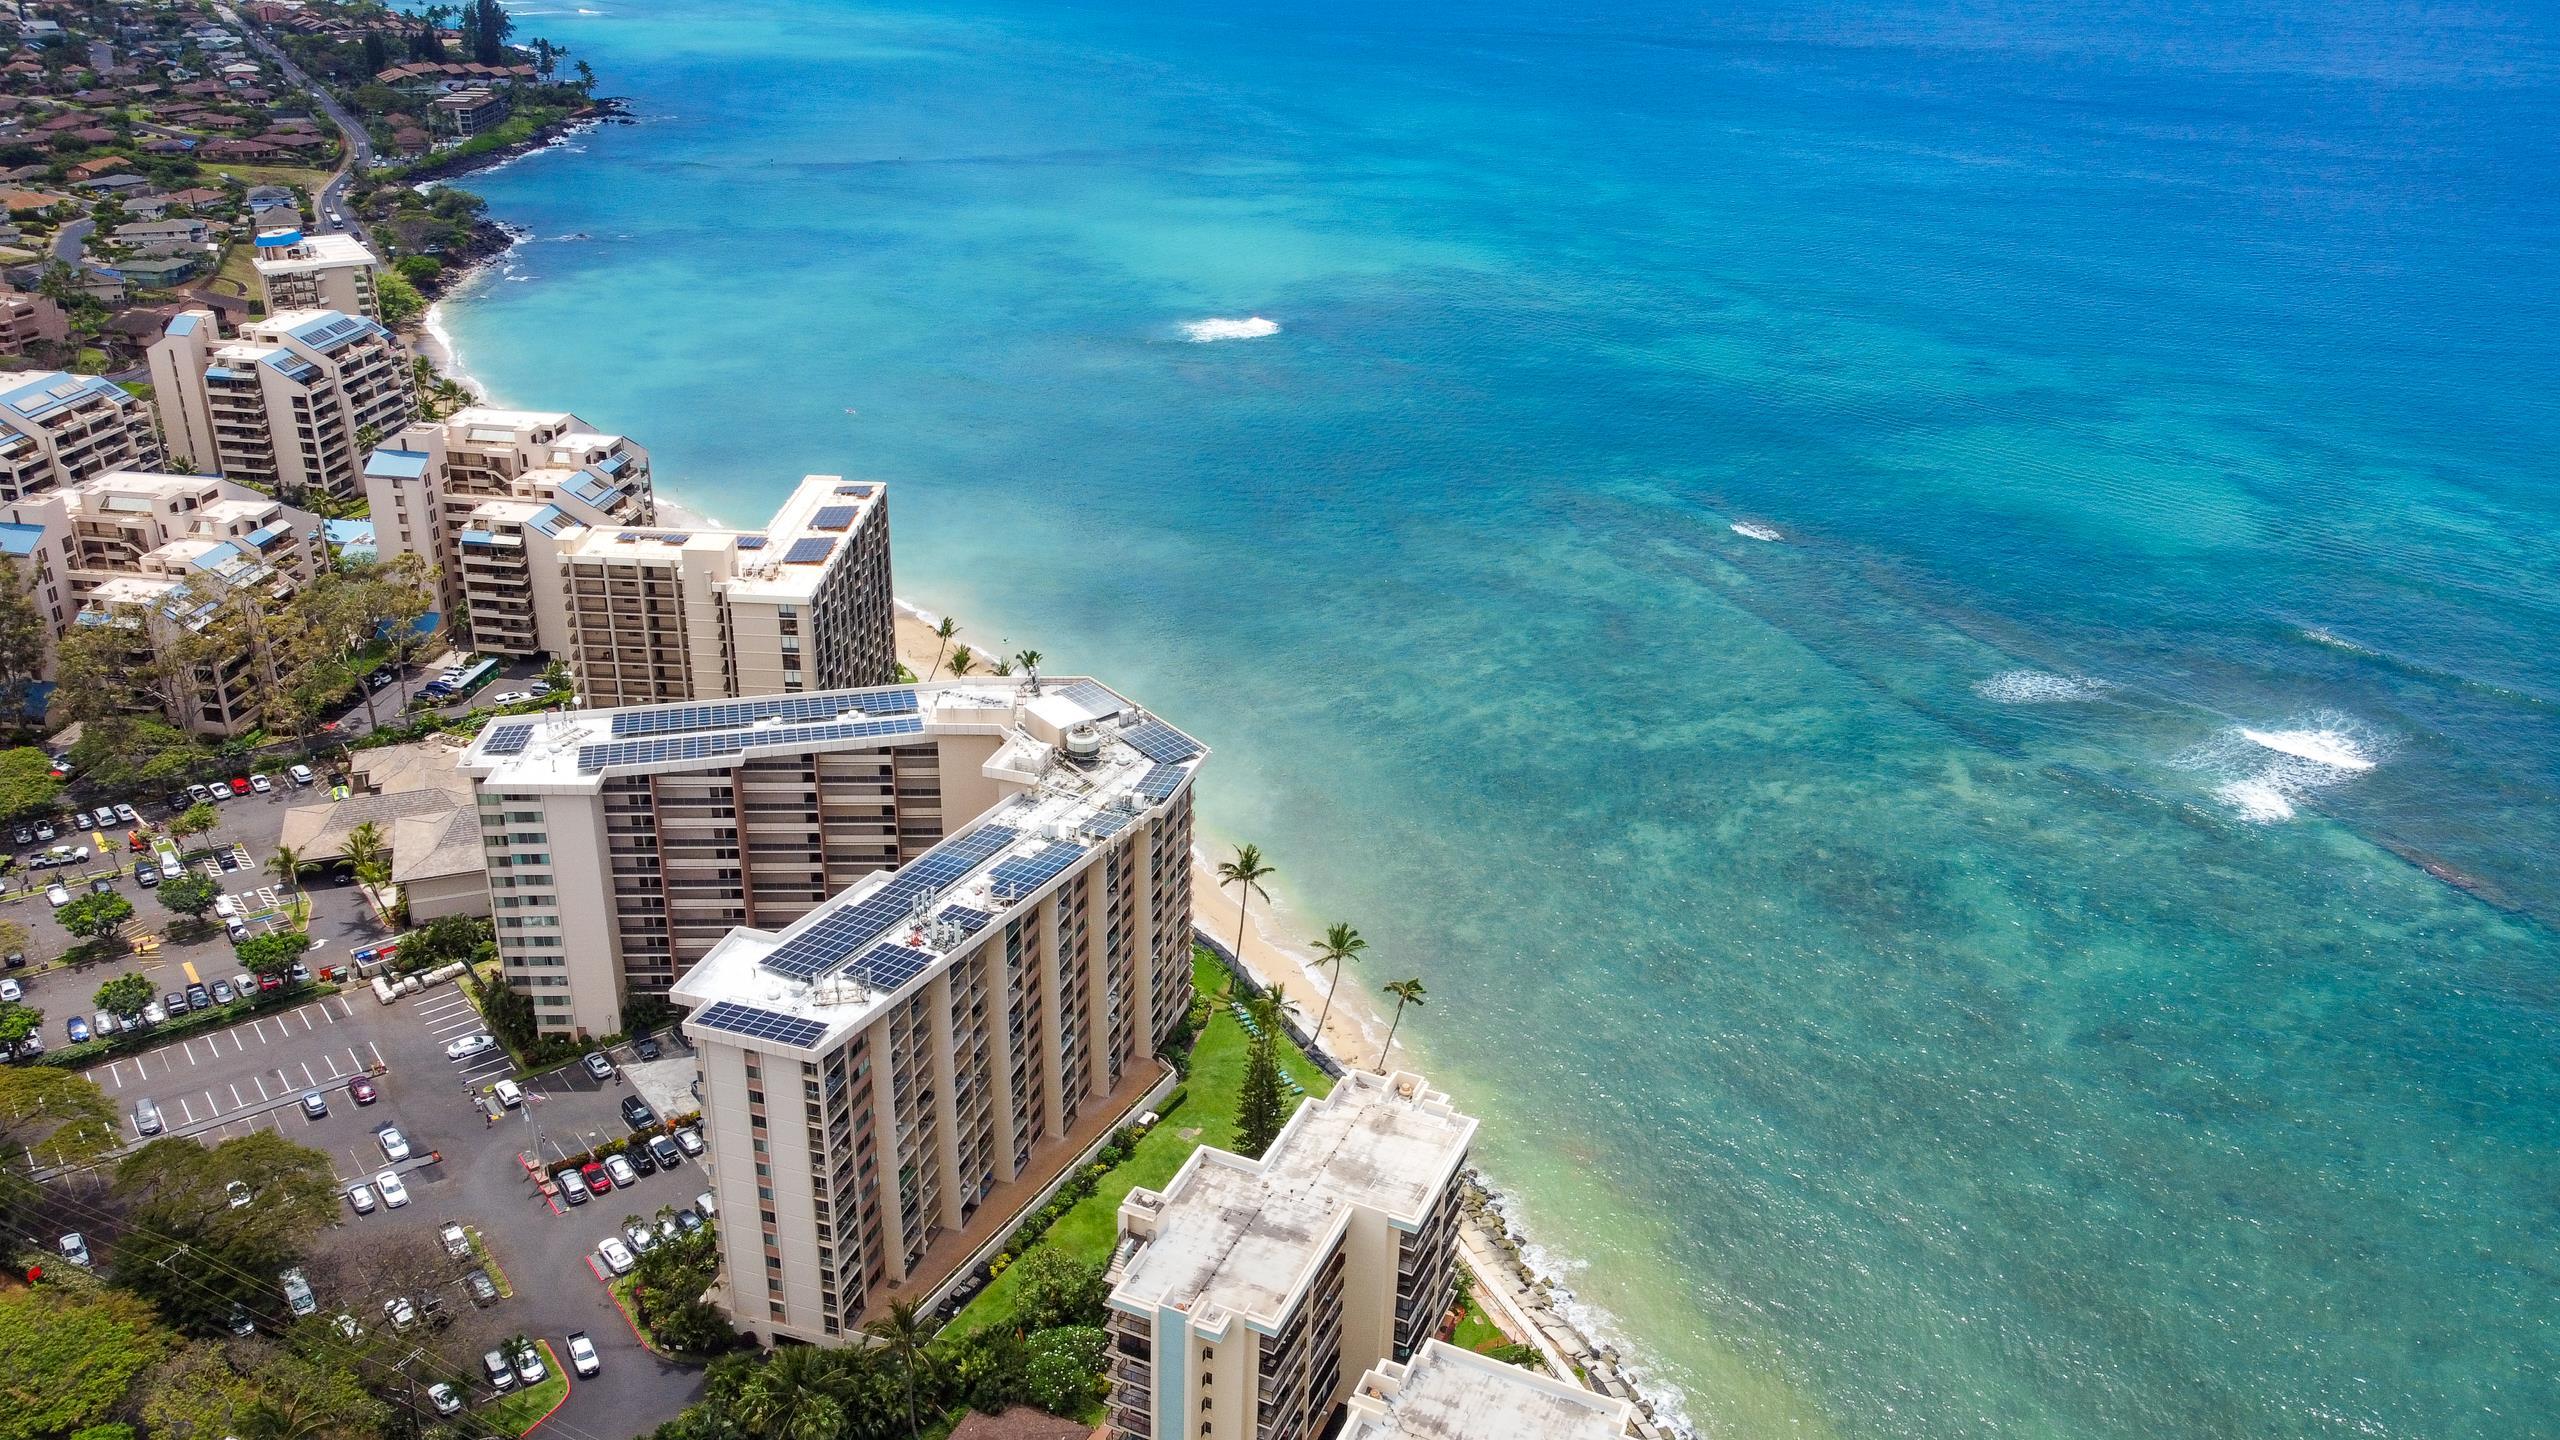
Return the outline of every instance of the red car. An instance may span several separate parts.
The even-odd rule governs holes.
[[[378,1099],[378,1089],[370,1078],[359,1075],[349,1081],[347,1088],[349,1096],[360,1106],[371,1105]]]
[[[280,977],[272,974],[260,974],[257,978],[257,988],[261,993],[273,991],[281,988],[283,982]]]
[[[229,781],[230,788],[235,795],[245,796],[252,790],[249,781],[244,777],[235,777]]]
[[[581,1176],[592,1193],[600,1195],[608,1192],[613,1188],[610,1176],[602,1164],[591,1162],[581,1168]]]

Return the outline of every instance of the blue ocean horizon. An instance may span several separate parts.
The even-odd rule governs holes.
[[[1201,797],[1206,831],[1273,856],[1292,934],[1348,920],[1372,942],[1359,987],[1418,974],[1430,1000],[1404,1027],[1432,1078],[1485,1118],[1477,1154],[1569,1288],[1701,1434],[1897,1437],[2525,1436],[2560,1433],[2560,935],[2560,182],[2560,14],[2538,6],[1910,4],[1227,6],[593,0],[514,6],[520,32],[567,42],[638,115],[464,182],[532,237],[440,310],[466,370],[499,403],[570,409],[651,447],[664,496],[729,523],[755,523],[804,472],[889,481],[900,595],[963,619],[982,646],[1101,676],[1217,748]]]

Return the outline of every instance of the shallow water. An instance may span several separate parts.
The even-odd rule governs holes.
[[[517,13],[585,54],[644,117],[472,182],[536,238],[447,313],[466,366],[505,402],[568,407],[651,446],[667,493],[734,523],[759,520],[803,470],[892,481],[901,593],[1125,688],[1215,745],[1208,824],[1273,854],[1302,929],[1347,918],[1373,942],[1363,984],[1418,973],[1431,999],[1406,1025],[1439,1080],[1488,1117],[1479,1157],[1705,1431],[1890,1436],[2529,1435],[2553,1430],[2560,879],[2560,560],[2555,560],[2554,17],[2526,6],[1860,7],[1156,6],[768,4],[750,12],[669,0]]]

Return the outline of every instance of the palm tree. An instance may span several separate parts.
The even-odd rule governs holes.
[[[1024,671],[1035,671],[1043,658],[1042,652],[1030,649],[1024,649],[1015,656],[1015,664]]]
[[[268,870],[278,878],[287,889],[289,898],[298,898],[298,877],[301,861],[299,854],[290,847],[279,845],[268,863]]]
[[[382,907],[380,897],[375,888],[377,877],[387,878],[388,870],[385,840],[378,823],[366,820],[351,829],[344,844],[344,855],[359,886],[378,910]]]
[[[991,673],[1000,677],[1010,676],[1013,672],[1015,667],[1011,660],[1000,658],[994,662],[991,668]]]
[[[937,651],[937,656],[931,671],[928,676],[928,682],[937,676],[943,659],[948,650],[950,641],[959,628],[955,617],[944,616],[932,632],[937,636],[941,643]]]
[[[1317,1044],[1322,1045],[1324,1024],[1341,980],[1341,969],[1344,962],[1357,956],[1366,949],[1366,942],[1353,927],[1343,923],[1334,923],[1322,938],[1316,941],[1316,963],[1319,967],[1332,966],[1327,996],[1313,1034]]]
[[[975,666],[975,658],[968,646],[962,645],[953,650],[949,659],[949,664],[955,677],[967,676]]]
[[[898,1351],[902,1362],[907,1418],[911,1440],[920,1434],[916,1412],[916,1379],[920,1349],[931,1337],[931,1329],[919,1319],[916,1305],[912,1300],[892,1299],[887,1317],[867,1327],[868,1333],[887,1342]]]
[[[1270,897],[1260,882],[1275,874],[1277,868],[1265,863],[1256,845],[1246,844],[1237,849],[1233,859],[1220,863],[1217,873],[1220,889],[1233,884],[1241,887],[1239,923],[1235,955],[1239,966],[1244,962],[1242,948],[1250,900],[1258,893],[1267,901]]]
[[[1384,992],[1395,997],[1398,1003],[1389,1034],[1381,1051],[1378,1073],[1386,1073],[1388,1053],[1391,1049],[1395,1033],[1407,1005],[1420,1006],[1425,1003],[1426,991],[1423,982],[1417,977],[1388,983],[1383,988]]]
[[[777,1350],[765,1364],[757,1367],[740,1386],[730,1405],[733,1418],[746,1433],[784,1440],[833,1440],[846,1422],[846,1409],[836,1393],[837,1365],[833,1352],[815,1347],[795,1346]]]

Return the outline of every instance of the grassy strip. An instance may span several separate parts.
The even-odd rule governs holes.
[[[1106,1260],[1117,1241],[1117,1212],[1130,1189],[1163,1187],[1201,1145],[1225,1147],[1233,1144],[1250,1041],[1224,999],[1218,999],[1229,973],[1213,959],[1195,952],[1194,989],[1212,999],[1210,1018],[1194,1045],[1184,1104],[1139,1142],[1130,1158],[1101,1179],[1094,1193],[1064,1213],[1034,1248],[1057,1247],[1082,1262]],[[1008,1268],[955,1317],[945,1333],[955,1339],[979,1330],[1012,1323],[1021,1303],[1018,1268]],[[1317,1097],[1327,1092],[1333,1082],[1283,1035],[1278,1040],[1282,1068]]]
[[[516,1293],[502,1267],[497,1260],[477,1226],[465,1226],[465,1233],[479,1266],[488,1272],[501,1298],[513,1298]]]
[[[546,1360],[547,1378],[537,1385],[512,1391],[483,1406],[478,1413],[478,1419],[497,1434],[519,1436],[550,1415],[566,1397],[569,1387],[568,1373],[546,1339],[536,1342]]]
[[[1507,1335],[1493,1323],[1469,1287],[1461,1287],[1461,1316],[1452,1336],[1452,1343],[1462,1348],[1480,1353],[1511,1344]]]

